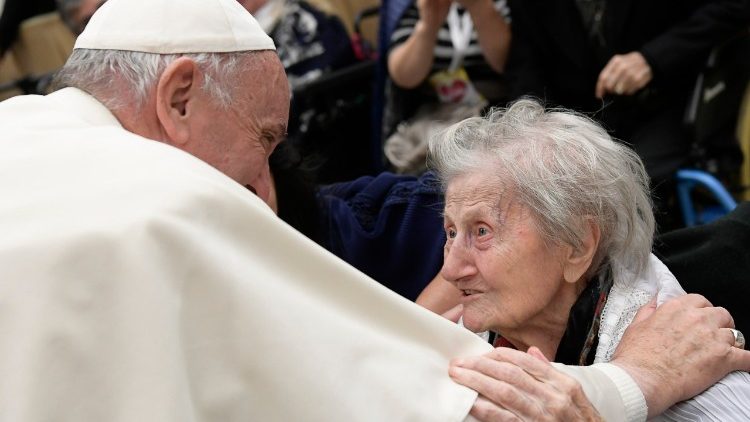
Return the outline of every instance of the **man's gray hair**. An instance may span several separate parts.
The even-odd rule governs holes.
[[[588,224],[596,224],[602,233],[590,275],[601,274],[626,282],[641,274],[647,265],[652,246],[655,225],[649,190],[649,180],[642,161],[632,149],[613,140],[601,126],[585,116],[563,109],[546,110],[538,101],[523,98],[506,109],[494,109],[486,116],[467,119],[446,129],[431,140],[429,146],[429,165],[437,171],[445,187],[457,176],[477,172],[485,172],[498,180],[513,193],[521,205],[529,210],[542,236],[549,242],[581,248]]]
[[[149,94],[168,65],[179,57],[190,57],[202,71],[204,78],[202,89],[213,97],[222,108],[227,108],[234,102],[233,94],[243,78],[253,75],[257,76],[266,58],[257,51],[231,53],[161,54],[113,50],[75,49],[61,70],[56,74],[53,86],[58,89],[64,87],[75,87],[90,93],[111,110],[115,110],[129,105],[139,108],[147,101]],[[258,55],[252,60],[244,60],[252,55]],[[123,88],[127,89],[129,93],[122,93]]]

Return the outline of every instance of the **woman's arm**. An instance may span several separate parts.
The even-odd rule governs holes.
[[[466,9],[470,13],[483,55],[490,67],[500,74],[504,69],[510,47],[511,37],[511,28],[500,11],[496,10],[493,0],[460,0],[460,2]]]
[[[404,43],[394,48],[388,58],[388,69],[391,79],[399,86],[406,89],[414,88],[423,82],[429,73],[434,61],[434,49],[437,39],[438,32],[445,20],[451,4],[451,0],[418,0],[417,5],[419,12],[419,19],[415,25],[412,33]]]

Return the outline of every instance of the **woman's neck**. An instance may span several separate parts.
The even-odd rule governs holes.
[[[550,361],[554,360],[562,338],[567,328],[571,308],[575,304],[586,285],[586,281],[582,280],[576,283],[565,283],[561,288],[553,301],[546,308],[519,327],[508,328],[498,327],[495,331],[521,351],[525,351],[531,346],[537,346]]]

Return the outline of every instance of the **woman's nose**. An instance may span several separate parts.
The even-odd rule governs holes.
[[[466,247],[458,242],[454,242],[450,247],[446,247],[444,255],[444,263],[441,271],[441,275],[450,282],[454,282],[463,280],[476,274],[476,266],[474,265],[472,257]]]

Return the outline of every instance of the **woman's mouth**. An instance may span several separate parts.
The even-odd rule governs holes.
[[[477,290],[467,289],[463,289],[462,292],[464,296],[469,296],[475,294],[481,293],[481,292]]]

